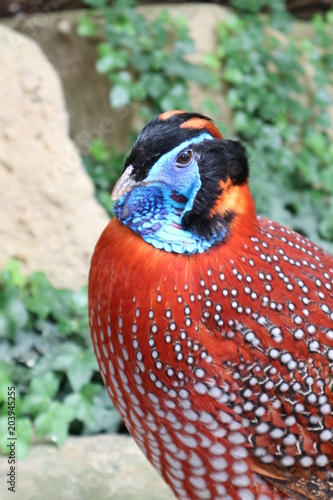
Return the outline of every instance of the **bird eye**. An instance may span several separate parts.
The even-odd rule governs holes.
[[[192,150],[185,150],[179,154],[176,160],[177,165],[180,166],[185,166],[189,164],[191,162],[192,158],[193,155]]]

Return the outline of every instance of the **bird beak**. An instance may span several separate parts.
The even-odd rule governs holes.
[[[124,172],[115,185],[112,192],[111,197],[112,200],[115,201],[119,199],[125,194],[127,193],[140,184],[133,180],[130,176],[133,170],[133,165],[129,165]]]

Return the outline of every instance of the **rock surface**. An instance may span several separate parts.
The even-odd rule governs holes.
[[[86,283],[90,257],[97,239],[109,219],[93,196],[94,189],[91,181],[84,171],[78,151],[68,136],[68,118],[60,82],[56,72],[35,42],[0,24],[0,99],[2,104],[0,108],[0,194],[2,214],[0,228],[1,251],[0,256],[0,268],[6,265],[9,259],[15,257],[23,262],[23,269],[28,272],[38,269],[45,271],[55,285],[76,289]]]
[[[0,456],[0,469],[2,473],[0,480],[0,495],[3,500],[15,498],[15,500],[87,500],[91,499],[104,500],[171,500],[175,498],[170,490],[145,458],[131,437],[116,435],[100,435],[91,437],[69,438],[61,450],[49,445],[39,445],[32,448],[27,459],[18,462],[16,471],[17,485],[17,490],[15,494],[7,491],[4,479],[8,467],[7,458]]]

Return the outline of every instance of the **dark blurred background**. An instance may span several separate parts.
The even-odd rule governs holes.
[[[47,13],[55,11],[76,9],[84,7],[84,3],[80,0],[2,0],[0,7],[0,17],[21,14],[29,14],[39,12],[43,12]],[[300,19],[308,19],[312,17],[315,12],[326,12],[333,4],[332,0],[287,0],[286,4],[289,12]],[[141,0],[138,4],[152,4],[191,3],[195,3],[195,0],[189,2],[186,0],[176,0],[172,2],[167,2],[151,0]],[[229,6],[231,2],[220,0],[213,2],[204,2],[207,3],[212,3]],[[109,4],[113,4],[111,0]]]

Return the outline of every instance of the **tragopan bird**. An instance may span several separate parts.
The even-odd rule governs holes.
[[[143,128],[125,164],[124,171],[113,191],[115,217],[100,236],[92,259],[89,282],[89,312],[92,338],[102,377],[113,403],[139,447],[181,500],[210,499],[214,500],[325,499],[333,499],[333,257],[301,235],[263,217],[258,217],[248,183],[249,168],[246,153],[239,141],[224,140],[210,118],[180,110],[160,114]]]

